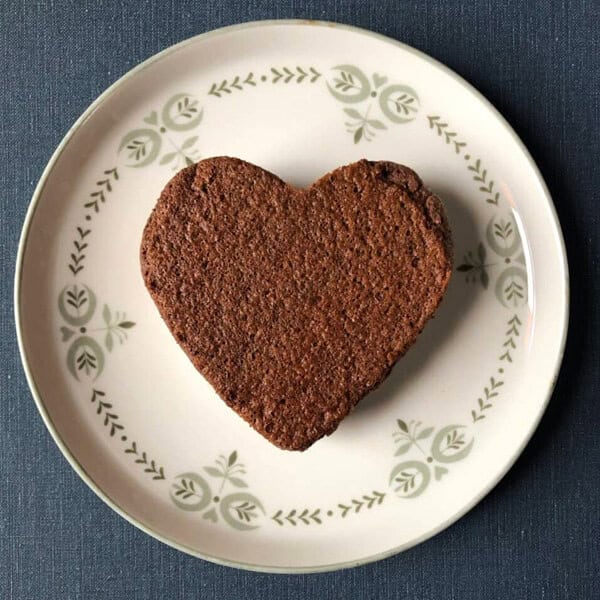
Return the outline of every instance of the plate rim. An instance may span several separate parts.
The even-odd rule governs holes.
[[[160,542],[185,553],[220,565],[252,571],[274,573],[313,573],[346,569],[385,559],[415,546],[436,535],[457,521],[478,504],[495,488],[513,466],[537,429],[553,393],[563,360],[569,326],[570,290],[568,261],[564,238],[554,203],[540,171],[524,143],[504,117],[486,97],[456,72],[426,53],[385,35],[351,25],[329,21],[298,19],[268,19],[241,23],[215,29],[187,38],[152,55],[128,71],[115,81],[90,104],[64,135],[41,174],[33,193],[26,213],[19,241],[15,270],[14,289],[14,313],[19,353],[29,388],[44,423],[54,441],[72,468],[93,492],[114,511],[128,522]],[[89,120],[99,106],[125,82],[171,53],[202,40],[245,29],[255,29],[282,25],[333,28],[367,36],[394,46],[424,60],[449,76],[487,108],[503,127],[520,149],[538,181],[550,212],[562,261],[560,267],[564,275],[564,289],[561,334],[552,374],[543,393],[544,399],[527,433],[508,461],[491,482],[449,518],[420,536],[387,550],[354,560],[304,566],[280,566],[250,563],[227,559],[202,552],[166,537],[130,514],[98,486],[61,438],[44,403],[31,371],[23,337],[21,306],[23,263],[32,223],[48,178],[58,160],[76,132]]]

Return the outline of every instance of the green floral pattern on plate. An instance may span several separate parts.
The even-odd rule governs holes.
[[[108,305],[104,304],[102,311],[102,323],[91,323],[97,316],[97,302],[95,293],[86,285],[81,286],[74,284],[69,286],[65,286],[59,295],[58,302],[59,313],[66,324],[60,327],[63,342],[69,342],[66,355],[67,368],[76,381],[82,378],[97,379],[104,369],[105,359],[104,349],[110,353],[114,349],[115,341],[122,345],[128,338],[128,331],[135,326],[135,322],[127,320],[125,312],[118,311],[112,312]]]
[[[285,66],[281,67],[271,67],[268,72],[258,75],[253,72],[249,72],[245,75],[236,75],[228,79],[223,79],[219,82],[213,82],[209,87],[208,95],[220,98],[254,87],[262,83],[270,83],[275,84],[282,83],[286,84],[293,82],[300,84],[303,83],[314,83],[318,81],[322,74],[313,67],[300,67],[302,66],[291,67]]]
[[[195,146],[199,136],[181,135],[197,127],[203,118],[203,110],[199,105],[199,101],[193,95],[185,93],[178,93],[169,98],[160,111],[154,110],[142,120],[148,126],[130,131],[122,139],[118,148],[119,152],[126,156],[126,165],[135,168],[145,167],[153,163],[160,155],[164,144],[168,144],[170,150],[161,156],[159,164],[163,165],[170,164],[173,171],[178,170],[184,166],[192,164],[198,160],[199,154]]]
[[[473,437],[468,440],[465,425],[453,424],[442,427],[437,430],[432,426],[422,427],[422,422],[412,420],[408,422],[398,418],[397,428],[393,435],[394,441],[397,445],[395,456],[402,455],[416,449],[420,455],[419,459],[405,460],[394,465],[389,476],[389,483],[399,497],[407,499],[418,497],[426,490],[431,480],[432,469],[435,480],[439,481],[449,470],[444,465],[456,462],[465,458],[470,454],[474,441]]]
[[[149,476],[154,480],[158,481],[166,479],[164,467],[160,466],[154,459],[150,459],[145,451],[139,450],[136,441],[130,441],[126,432],[126,429],[119,416],[113,403],[108,401],[106,392],[93,388],[90,400],[91,404],[96,407],[96,413],[102,420],[103,425],[109,433],[110,437],[120,441],[125,446],[124,453],[130,455],[134,458],[134,464],[140,465],[143,472]]]
[[[202,122],[203,110],[199,105],[199,100],[189,93],[179,93],[170,97],[159,110],[153,110],[142,119],[144,126],[130,131],[122,137],[117,150],[117,157],[125,162],[121,165],[131,168],[145,167],[155,162],[166,143],[169,147],[159,160],[160,165],[169,165],[173,171],[194,163],[201,157],[196,146],[199,137],[188,133]],[[80,224],[76,226],[68,263],[68,268],[73,276],[77,276],[85,267],[86,254],[89,244],[88,236],[92,233],[90,222],[99,214],[120,178],[118,165],[103,171],[83,205],[86,225]]]
[[[275,508],[267,515],[263,502],[248,490],[246,466],[240,462],[237,450],[218,457],[212,464],[178,474],[169,484],[168,493],[174,505],[183,511],[199,514],[204,521],[221,522],[240,532],[247,532],[269,523],[278,527],[321,526],[329,520],[364,514],[384,504],[388,496],[414,500],[427,491],[433,481],[441,481],[454,463],[467,459],[475,446],[475,428],[488,417],[505,384],[505,368],[513,363],[523,322],[516,312],[527,304],[527,274],[521,238],[512,213],[497,212],[490,218],[482,240],[474,249],[468,250],[457,269],[469,284],[479,284],[485,291],[491,287],[502,308],[511,310],[494,372],[488,376],[474,407],[470,411],[470,424],[425,425],[419,420],[397,419],[392,436],[395,461],[387,475],[382,472],[378,481],[391,489],[391,493],[373,489],[327,505]],[[375,72],[369,75],[356,65],[341,64],[331,68],[329,77],[322,76],[323,69],[312,66],[276,66],[224,78],[209,85],[206,96],[216,101],[266,85],[321,84],[333,98],[342,103],[345,125],[355,144],[371,141],[379,133],[399,124],[417,123],[422,101],[414,88],[404,83],[390,82],[388,76]],[[76,226],[67,263],[69,276],[76,279],[84,269],[93,229],[92,222],[106,204],[125,168],[138,169],[157,163],[175,170],[199,160],[198,135],[193,130],[200,126],[205,112],[197,96],[189,93],[179,93],[170,97],[163,105],[142,118],[143,125],[126,133],[117,147],[117,165],[104,170],[96,180],[88,197],[82,205],[84,223]],[[59,293],[58,308],[63,323],[59,330],[66,349],[66,368],[77,382],[94,381],[103,373],[107,356],[126,341],[135,323],[105,303],[99,312],[96,295],[88,285],[71,282]],[[167,481],[164,468],[127,435],[125,426],[105,390],[92,387],[89,400],[110,437],[123,443],[123,450],[145,475],[156,481]],[[435,114],[426,116],[427,126],[457,155],[463,159],[480,196],[490,207],[498,207],[502,197],[483,161],[466,152],[467,144],[445,119]]]
[[[357,514],[373,508],[382,504],[387,495],[385,492],[380,492],[376,490],[372,491],[337,503],[328,508],[304,508],[278,509],[270,518],[280,526],[290,525],[294,526],[301,525],[311,525],[315,524],[320,525],[327,519],[338,517],[345,518],[351,514]]]
[[[456,154],[460,154],[461,150],[466,146],[466,143],[459,140],[457,132],[451,130],[448,124],[442,120],[440,116],[435,115],[426,116],[430,127],[430,128],[436,130],[438,135],[444,138],[446,144],[449,144],[453,146]]]
[[[489,177],[488,170],[484,167],[481,159],[475,159],[469,154],[465,152],[467,143],[459,140],[458,133],[451,128],[449,124],[442,119],[439,115],[428,115],[427,118],[429,128],[437,132],[437,135],[443,138],[446,144],[452,146],[457,154],[462,155],[467,164],[467,168],[471,173],[473,181],[477,183],[479,192],[483,194],[486,202],[495,206],[497,206],[500,199],[500,194],[495,188],[495,182]]]
[[[420,102],[417,92],[409,85],[397,83],[388,85],[388,77],[373,72],[369,78],[365,72],[355,65],[344,64],[333,67],[334,74],[327,83],[327,87],[331,95],[342,103],[356,105],[342,109],[349,119],[345,123],[348,132],[353,134],[353,143],[357,144],[362,140],[369,142],[376,136],[377,131],[386,130],[387,126],[384,121],[394,124],[401,124],[408,123],[414,120],[418,114]]]
[[[192,512],[200,512],[203,519],[216,523],[220,516],[228,525],[240,531],[249,531],[257,528],[259,519],[265,515],[264,507],[258,498],[248,492],[232,491],[236,488],[247,488],[248,486],[242,476],[246,474],[245,466],[238,459],[238,454],[235,450],[227,456],[221,455],[215,460],[213,465],[203,466],[203,471],[211,478],[210,483],[204,475],[197,472],[186,472],[178,475],[172,485],[171,498],[174,504],[182,510]]]
[[[465,274],[467,282],[479,282],[484,289],[488,288],[490,280],[489,273],[491,269],[498,272],[493,288],[497,299],[507,308],[517,308],[527,303],[527,272],[525,268],[526,263],[519,234],[512,215],[492,217],[489,221],[486,230],[487,248],[483,241],[479,243],[476,251],[470,250],[465,254],[463,261],[456,269]]]

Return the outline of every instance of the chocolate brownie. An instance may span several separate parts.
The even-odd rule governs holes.
[[[451,235],[441,201],[426,188],[413,170],[395,163],[360,161],[334,170],[305,190],[294,188],[263,169],[232,157],[209,158],[180,171],[166,185],[145,227],[141,247],[141,264],[144,281],[166,324],[198,371],[209,381],[224,401],[269,441],[282,449],[303,450],[325,435],[330,435],[360,400],[387,376],[394,364],[413,343],[439,305],[453,271]]]

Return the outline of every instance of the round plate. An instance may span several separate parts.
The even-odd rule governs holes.
[[[399,552],[435,534],[460,517],[489,491],[515,461],[542,415],[555,380],[564,345],[568,299],[566,259],[560,230],[548,192],[529,154],[501,116],[476,91],[449,70],[419,52],[378,35],[334,24],[274,21],[232,27],[196,37],[160,53],[126,75],[99,98],[74,125],[53,156],[34,194],[21,241],[16,280],[17,326],[26,373],[41,414],[60,448],[84,480],[115,510],[148,533],[184,551],[214,561],[251,569],[278,571],[314,571],[352,566]],[[364,158],[394,160],[413,167],[445,201],[455,240],[455,274],[438,314],[381,387],[364,400],[333,435],[300,454],[275,449],[228,408],[192,366],[166,328],[143,285],[137,256],[143,227],[163,186],[177,170],[205,156],[234,155],[266,168],[294,185],[305,186],[337,166]]]

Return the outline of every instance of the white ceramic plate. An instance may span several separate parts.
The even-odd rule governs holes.
[[[325,570],[356,565],[401,551],[431,536],[460,517],[493,487],[516,459],[538,423],[551,393],[564,346],[568,297],[566,258],[559,226],[548,192],[529,154],[501,116],[475,90],[443,66],[409,47],[364,31],[332,24],[276,21],[232,27],[196,37],[152,57],[115,84],[90,107],[64,139],[45,170],[32,201],[21,240],[16,285],[17,327],[27,376],[40,411],[59,447],[84,480],[121,515],[164,542],[203,558],[250,569],[281,571]],[[363,158],[392,160],[412,166],[445,201],[454,235],[456,271],[439,313],[387,380],[343,422],[336,433],[303,453],[284,452],[270,445],[226,406],[191,365],[170,335],[142,284],[138,256],[142,228],[160,191],[175,171],[198,158],[229,154],[256,163],[295,185],[306,185],[334,167]]]

